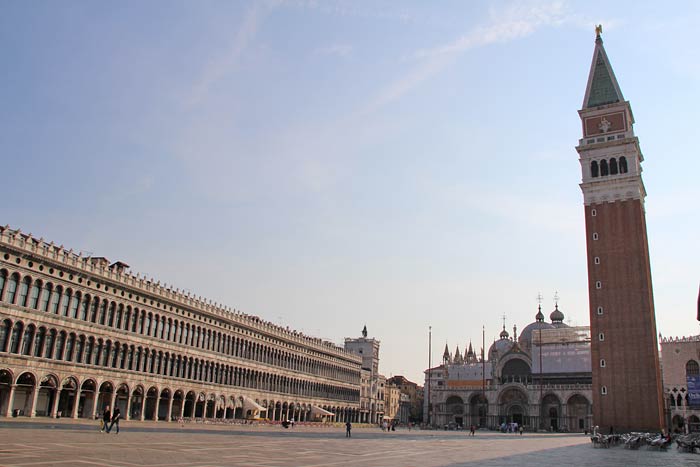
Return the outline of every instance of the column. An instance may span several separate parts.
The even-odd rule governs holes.
[[[127,421],[131,420],[130,419],[131,404],[132,396],[129,392],[127,399],[126,412],[124,415],[124,419]]]
[[[78,419],[78,408],[80,400],[81,392],[79,388],[76,388],[76,393],[74,397],[74,401],[73,406],[71,417],[74,419]]]
[[[140,421],[144,421],[145,419],[145,411],[146,397],[147,393],[145,392],[144,392],[142,398],[140,414]]]
[[[90,419],[94,420],[98,412],[98,406],[99,398],[100,392],[99,394],[99,389],[96,389],[94,393],[93,400],[93,404],[92,411],[90,417]]]
[[[114,412],[116,400],[117,392],[116,394],[116,389],[113,389],[112,392],[110,400],[110,409],[112,413]]]
[[[179,419],[184,419],[184,415],[185,403],[186,399],[184,397],[181,402],[180,411]],[[235,408],[234,409],[235,411]]]
[[[58,407],[62,390],[57,388],[55,392],[55,398],[54,398],[51,410],[51,415],[49,415],[53,418],[57,418]]]
[[[12,410],[14,401],[14,397],[16,388],[16,384],[11,384],[10,387],[10,392],[8,398],[8,403],[4,416],[9,418],[12,414]]]
[[[170,399],[169,397],[168,408],[168,409],[166,421],[169,422],[172,420],[172,409],[174,400],[174,396],[171,395]]]
[[[29,408],[29,417],[33,418],[36,417],[36,405],[40,387],[39,385],[35,386],[33,391],[31,404]]]
[[[158,415],[161,398],[158,395],[156,398],[156,402],[152,421],[157,422],[158,420]]]

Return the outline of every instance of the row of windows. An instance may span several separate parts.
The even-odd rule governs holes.
[[[255,361],[292,370],[349,382],[359,382],[359,373],[343,367],[286,352],[238,337],[156,314],[97,297],[47,282],[35,280],[28,276],[21,279],[18,273],[9,274],[4,268],[0,273],[0,301],[70,318],[102,325],[121,330],[218,353]]]
[[[0,327],[0,352],[4,352],[29,356],[77,363],[199,381],[200,382],[233,386],[318,398],[323,398],[347,401],[359,401],[359,391],[327,384],[311,382],[279,375],[223,364],[182,355],[178,355],[92,336],[78,335],[54,328],[38,327],[32,324],[26,326],[21,322],[13,322],[7,318]]]
[[[591,177],[595,178],[601,176],[615,175],[619,173],[628,173],[628,167],[626,158],[623,156],[619,158],[619,162],[615,157],[608,160],[604,159],[597,161],[592,161],[590,165]]]

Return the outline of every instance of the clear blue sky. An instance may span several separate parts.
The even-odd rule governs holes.
[[[552,309],[555,290],[570,324],[589,324],[580,166],[575,148],[581,133],[577,110],[581,107],[594,44],[594,24],[603,23],[605,46],[625,97],[631,102],[643,153],[647,214],[658,328],[665,335],[696,335],[695,304],[698,291],[700,164],[695,136],[700,88],[700,5],[696,2],[488,2],[298,1],[0,2],[0,145],[3,200],[0,222],[82,251],[129,263],[133,270],[268,320],[341,343],[344,336],[358,336],[364,324],[382,342],[380,371],[420,381],[427,362],[427,330],[432,324],[434,361],[447,343],[462,350],[471,338],[478,349],[483,324],[488,345],[499,332],[504,313],[509,331],[533,321],[540,291],[547,316]]]

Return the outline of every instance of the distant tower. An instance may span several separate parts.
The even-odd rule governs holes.
[[[629,102],[625,101],[605,51],[601,36],[602,28],[597,27],[594,53],[582,109],[579,113],[583,127],[583,137],[577,146],[582,170],[581,188],[584,196],[588,265],[593,397],[593,421],[605,434],[612,426],[616,431],[639,430],[657,431],[664,427],[662,391],[644,204],[646,194],[641,175],[643,157],[632,127],[634,120]]]

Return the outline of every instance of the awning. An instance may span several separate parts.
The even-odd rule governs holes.
[[[250,398],[244,396],[244,401],[243,406],[245,410],[250,410],[262,412],[267,410],[266,408],[260,405]]]
[[[331,416],[335,415],[335,414],[319,407],[312,405],[311,407],[311,411],[312,415]]]

